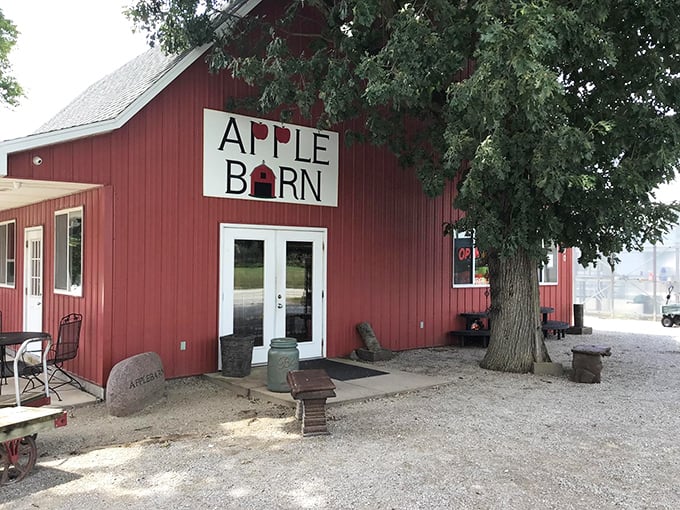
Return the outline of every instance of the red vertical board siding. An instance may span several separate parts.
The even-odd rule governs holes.
[[[344,146],[341,139],[338,208],[202,197],[203,108],[223,109],[226,97],[244,94],[247,87],[230,79],[209,75],[201,58],[124,126],[114,132],[39,149],[45,163],[38,168],[30,164],[30,152],[15,154],[8,159],[11,177],[98,183],[102,188],[16,210],[0,212],[0,221],[17,218],[17,242],[22,244],[24,227],[44,224],[45,297],[44,322],[54,333],[58,317],[73,310],[85,314],[82,352],[67,368],[86,379],[103,386],[114,363],[143,351],[159,352],[168,378],[216,371],[219,288],[219,224],[230,223],[322,227],[327,228],[327,356],[344,356],[362,344],[354,326],[363,320],[371,323],[384,347],[399,350],[448,344],[447,331],[463,327],[459,312],[485,309],[489,303],[487,288],[452,288],[452,239],[442,235],[442,224],[457,217],[451,206],[455,187],[451,183],[440,198],[426,199],[413,172],[398,168],[394,157],[385,150],[366,145]],[[84,206],[84,297],[57,296],[51,291],[54,210]],[[542,304],[556,307],[553,319],[571,321],[571,252],[558,259],[560,284],[540,287]],[[16,289],[0,288],[0,302],[6,329],[21,327],[23,262],[18,253]],[[179,342],[185,341],[187,348],[180,352]]]
[[[79,352],[76,359],[65,364],[66,369],[75,373],[84,379],[100,384],[103,380],[103,362],[107,359],[101,348],[110,341],[110,332],[106,329],[109,322],[105,312],[105,292],[110,279],[110,273],[107,269],[107,257],[103,240],[107,233],[106,219],[104,215],[105,198],[111,189],[99,188],[87,192],[41,203],[33,206],[0,212],[0,221],[15,219],[17,232],[16,286],[12,289],[0,288],[0,308],[3,312],[3,330],[21,330],[23,326],[24,264],[24,231],[26,227],[43,226],[43,329],[49,332],[56,338],[60,317],[72,312],[80,313],[84,315]],[[83,207],[83,297],[68,296],[54,293],[54,256],[54,212],[75,207]]]

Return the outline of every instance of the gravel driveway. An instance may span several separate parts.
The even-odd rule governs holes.
[[[677,441],[680,428],[680,328],[664,329],[659,322],[597,320],[587,317],[586,324],[596,329],[594,335],[547,341],[552,359],[570,367],[571,347],[582,342],[611,345],[612,357],[605,358],[601,384],[576,384],[567,379],[491,372],[478,368],[484,350],[473,347],[447,347],[405,352],[379,366],[450,377],[450,383],[436,388],[332,408],[328,411],[330,436],[301,438],[290,408],[240,398],[200,378],[168,382],[168,398],[132,418],[109,417],[103,404],[72,410],[68,427],[38,435],[39,463],[23,482],[0,488],[0,509],[121,509],[125,508],[296,509],[680,509],[680,448]]]

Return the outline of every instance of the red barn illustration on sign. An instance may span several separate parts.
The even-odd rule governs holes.
[[[275,198],[275,184],[276,178],[274,172],[264,162],[255,168],[251,174],[250,190],[251,190],[250,196],[260,198]]]

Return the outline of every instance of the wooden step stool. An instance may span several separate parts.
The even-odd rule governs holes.
[[[312,370],[297,370],[288,372],[287,379],[292,397],[297,400],[296,418],[302,421],[302,436],[328,435],[325,410],[327,397],[336,397],[334,384],[324,369],[314,369]]]

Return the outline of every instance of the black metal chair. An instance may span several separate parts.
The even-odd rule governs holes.
[[[47,353],[47,366],[53,368],[49,372],[48,383],[49,389],[57,395],[58,400],[62,400],[56,389],[69,384],[75,386],[84,391],[82,384],[63,369],[64,362],[73,359],[77,356],[82,322],[82,315],[77,313],[70,313],[60,320],[57,338]],[[31,363],[22,359],[19,364],[19,375],[29,378],[23,391],[34,388],[37,382],[44,385],[39,376],[43,371],[44,364],[39,361]],[[59,377],[55,378],[58,373]]]
[[[64,362],[73,359],[77,356],[79,345],[80,334],[82,323],[82,315],[77,313],[72,313],[67,315],[60,320],[58,337],[48,357],[47,364],[54,368],[50,374],[49,379],[50,388],[53,392],[57,388],[69,384],[77,386],[80,390],[84,390],[82,384],[63,369]],[[63,381],[58,381],[55,385],[53,382],[54,376],[58,373],[67,380]],[[61,399],[56,391],[55,392],[60,400]]]

